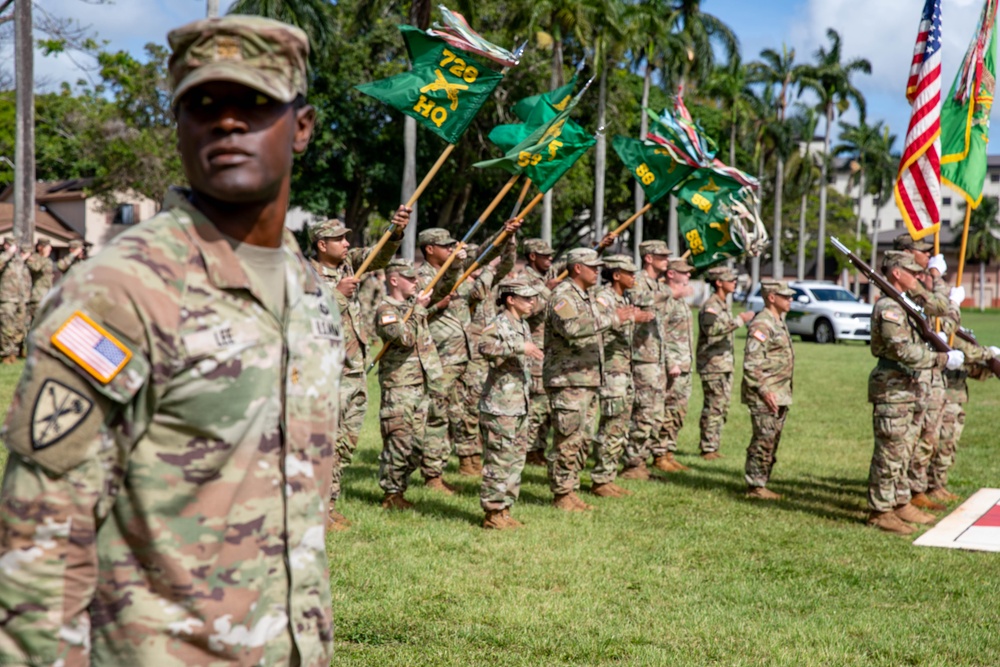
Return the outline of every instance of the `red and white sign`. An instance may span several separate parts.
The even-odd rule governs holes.
[[[989,488],[978,491],[953,512],[941,520],[938,524],[914,541],[914,545],[1000,552],[1000,489]]]

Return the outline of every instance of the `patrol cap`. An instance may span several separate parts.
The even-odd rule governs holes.
[[[524,254],[534,253],[537,255],[554,255],[554,250],[550,245],[541,238],[533,238],[523,241],[523,250]]]
[[[689,264],[685,258],[681,257],[682,258],[674,258],[669,260],[667,268],[672,271],[683,273],[690,273],[694,271],[694,267]]]
[[[451,237],[450,233],[446,230],[442,228],[428,228],[420,232],[418,236],[417,243],[418,247],[422,247],[429,245],[446,246],[456,244],[457,240]]]
[[[670,250],[665,241],[659,240],[648,240],[642,242],[639,247],[640,256],[644,256],[649,254],[656,255],[670,255]]]
[[[528,298],[538,296],[538,291],[525,280],[518,278],[507,278],[498,284],[498,290],[500,294],[511,294]]]
[[[765,297],[772,294],[780,296],[793,297],[795,296],[795,292],[790,288],[787,282],[775,280],[762,280],[760,284],[761,286],[761,295]]]
[[[167,36],[172,52],[169,62],[169,77],[175,103],[191,88],[210,81],[227,81],[244,85],[285,103],[292,102],[298,96],[307,94],[307,60],[309,52],[308,38],[302,30],[279,21],[254,16],[232,15],[194,21],[171,31]]]
[[[315,240],[340,237],[345,235],[351,231],[343,222],[338,219],[329,219],[315,225],[312,229],[312,235]]]
[[[893,244],[894,250],[914,250],[924,252],[929,252],[934,249],[932,244],[922,240],[914,240],[908,233],[904,233],[895,238]]]
[[[717,266],[709,269],[705,275],[705,279],[709,281],[732,281],[737,279],[735,271],[729,267],[723,266]]]
[[[384,269],[385,275],[387,276],[395,274],[412,279],[416,279],[416,271],[411,260],[400,258],[393,258]]]
[[[51,244],[50,240],[46,238],[39,238],[36,242],[36,246],[40,246],[45,247],[52,245]]]
[[[604,264],[606,268],[614,270],[621,270],[627,272],[634,273],[638,271],[638,267],[634,263],[630,256],[623,254],[615,254],[603,258]]]
[[[888,273],[891,268],[901,268],[914,273],[921,273],[924,269],[915,260],[909,252],[897,250],[893,250],[884,252],[882,260],[882,273]]]
[[[589,248],[576,248],[567,252],[564,258],[567,266],[575,264],[582,264],[591,267],[599,267],[605,265],[597,253],[597,252]]]
[[[68,247],[71,249],[79,249],[84,247],[83,241],[78,239],[74,239],[69,242]]]

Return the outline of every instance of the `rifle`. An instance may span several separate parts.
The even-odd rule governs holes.
[[[829,236],[831,244],[838,250],[845,255],[850,262],[885,294],[898,303],[904,310],[913,322],[918,325],[917,331],[920,336],[938,352],[948,352],[953,349],[938,335],[929,321],[924,317],[922,312],[912,304],[881,275],[876,272],[835,237]]]

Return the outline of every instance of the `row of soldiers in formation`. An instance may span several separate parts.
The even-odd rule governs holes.
[[[68,254],[57,262],[51,260],[52,244],[46,239],[38,239],[33,252],[30,248],[21,249],[13,237],[4,237],[0,260],[0,363],[13,364],[19,356],[24,356],[24,343],[27,331],[43,298],[53,286],[56,268],[62,274],[84,256],[84,243],[78,239],[70,241]]]
[[[525,463],[547,465],[554,506],[569,512],[591,509],[578,495],[581,470],[592,451],[595,461],[590,492],[604,498],[629,494],[615,479],[650,479],[649,465],[671,473],[687,469],[674,457],[696,371],[701,375],[705,397],[701,418],[700,455],[707,460],[719,458],[720,435],[727,416],[734,370],[733,332],[750,321],[754,314],[732,315],[727,298],[737,286],[733,270],[718,266],[706,274],[714,292],[699,310],[699,334],[696,347],[692,314],[685,300],[693,267],[683,258],[672,258],[665,242],[652,239],[641,244],[642,267],[623,254],[601,258],[590,248],[573,249],[561,261],[567,279],[558,280],[551,247],[539,238],[523,242],[523,269],[516,271],[518,221],[507,221],[505,242],[490,242],[483,269],[455,288],[467,260],[479,249],[465,247],[440,281],[427,289],[458,243],[444,228],[422,229],[417,240],[425,261],[419,268],[393,256],[402,238],[402,224],[370,265],[384,270],[387,293],[371,315],[364,311],[353,272],[368,250],[350,248],[346,226],[334,219],[314,227],[315,268],[334,289],[344,322],[346,359],[341,388],[340,426],[329,522],[331,529],[345,529],[350,523],[336,508],[342,472],[354,453],[367,403],[365,375],[371,326],[387,348],[379,366],[382,449],[379,478],[386,508],[410,508],[404,496],[410,475],[419,468],[427,487],[449,495],[454,489],[441,477],[454,448],[462,475],[482,475],[481,501],[488,529],[517,526],[510,514]],[[793,293],[785,283],[765,281],[762,287],[767,306],[750,324],[741,397],[753,415],[754,435],[747,454],[746,475],[749,496],[767,499],[780,497],[766,487],[791,398],[793,353],[781,314],[787,312]]]

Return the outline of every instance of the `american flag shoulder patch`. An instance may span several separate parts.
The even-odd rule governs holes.
[[[895,311],[887,310],[883,313],[883,317],[888,320],[894,322],[900,322],[900,317]]]
[[[389,311],[382,314],[381,319],[381,324],[385,325],[397,322],[397,315],[393,312]]]
[[[767,336],[763,331],[759,330],[755,330],[752,335],[755,338],[761,342],[766,342]]]
[[[132,352],[114,336],[82,312],[76,311],[51,337],[52,344],[75,362],[88,373],[103,384],[110,382],[125,366],[131,358]]]

